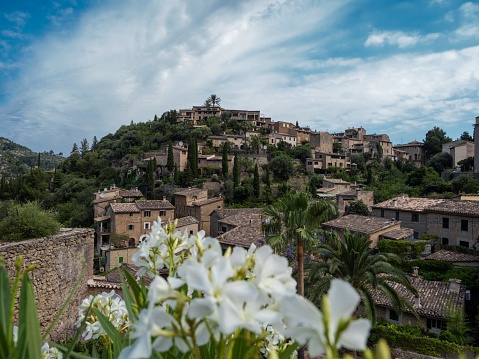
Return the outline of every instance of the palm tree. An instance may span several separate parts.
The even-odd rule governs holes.
[[[390,284],[397,283],[402,285],[416,296],[417,292],[410,282],[407,276],[397,265],[400,261],[400,257],[390,253],[375,253],[370,247],[371,241],[357,233],[351,233],[345,230],[343,242],[336,233],[325,233],[326,241],[318,246],[318,250],[321,260],[312,262],[308,265],[307,272],[308,293],[309,299],[320,306],[322,296],[329,288],[332,279],[337,278],[347,281],[357,290],[368,316],[373,322],[376,318],[376,311],[373,296],[375,291],[382,292],[392,303],[396,311],[400,313],[407,308],[414,314],[416,313],[411,304],[400,296]]]
[[[218,107],[220,106],[221,98],[216,95],[217,94],[213,94],[209,96],[205,102],[205,105],[208,107]]]
[[[284,198],[275,204],[268,207],[264,210],[263,214],[266,218],[264,228],[267,238],[267,242],[276,251],[282,252],[291,244],[296,245],[297,264],[298,272],[298,294],[304,295],[304,250],[307,249],[318,242],[318,230],[323,223],[337,216],[337,207],[331,201],[325,200],[313,200],[310,194],[305,192],[287,193]]]

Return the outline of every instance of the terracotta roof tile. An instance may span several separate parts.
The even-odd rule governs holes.
[[[428,208],[428,212],[443,213],[450,213],[472,215],[476,216],[479,215],[479,201],[469,200],[447,200]]]
[[[136,205],[135,203],[111,203],[110,205],[113,212],[116,213],[125,213],[140,212],[140,211]]]
[[[423,212],[433,206],[441,203],[445,201],[444,199],[417,198],[412,198],[406,196],[402,197],[398,197],[376,204],[371,207],[374,209],[376,208],[381,209],[387,209],[407,211]]]
[[[397,240],[406,238],[411,237],[413,236],[414,230],[409,228],[402,228],[400,229],[392,230],[382,234],[383,237],[389,239],[397,239]]]
[[[120,188],[119,193],[121,197],[139,197],[137,198],[143,197],[143,195],[141,191],[137,189],[131,190],[127,190],[121,189]]]
[[[135,203],[140,210],[151,209],[174,209],[175,207],[167,200],[138,200],[140,201],[135,201]]]
[[[479,256],[471,255],[471,254],[455,252],[446,250],[440,250],[430,255],[425,258],[427,260],[441,260],[451,262],[479,262]]]
[[[370,234],[397,224],[401,222],[383,218],[375,217],[369,217],[351,214],[324,223],[323,225],[327,227],[337,228],[342,229],[348,229],[353,232],[358,232],[366,234]]]
[[[187,217],[178,218],[177,221],[177,227],[181,227],[186,226],[192,224],[199,223],[199,221],[195,218],[191,216],[185,216]]]

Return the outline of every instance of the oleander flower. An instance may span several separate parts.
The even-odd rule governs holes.
[[[44,359],[61,359],[63,358],[63,354],[56,348],[54,347],[50,347],[48,343],[44,343],[44,344],[41,348],[41,358]]]

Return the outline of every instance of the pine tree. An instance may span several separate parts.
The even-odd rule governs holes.
[[[94,136],[92,142],[91,149],[92,151],[96,150],[97,144],[98,146],[98,141],[96,136]]]
[[[175,162],[174,167],[174,181],[175,185],[178,185],[179,183],[179,173],[178,168]]]
[[[74,143],[70,154],[78,153],[79,152],[78,145],[75,143]]]
[[[223,146],[222,159],[222,170],[223,176],[226,180],[227,177],[229,168],[228,167],[228,151],[229,147],[228,142],[225,142]]]
[[[171,140],[168,145],[167,163],[166,166],[169,172],[172,172],[175,167],[174,157],[173,152],[173,146]]]
[[[258,165],[256,162],[254,170],[253,186],[253,190],[254,196],[257,200],[260,196],[260,181],[259,174]]]
[[[86,138],[84,138],[81,142],[80,146],[81,156],[83,157],[89,150],[89,144]]]
[[[37,168],[40,169],[41,167],[41,155],[39,151],[38,155],[37,164]]]
[[[234,158],[233,171],[233,178],[234,188],[238,187],[240,183],[240,173],[238,161],[238,157],[236,154]]]

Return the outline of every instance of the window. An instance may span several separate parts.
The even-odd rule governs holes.
[[[449,243],[449,239],[447,238],[442,238],[442,245],[448,245]]]
[[[414,222],[419,222],[419,214],[417,213],[413,213],[412,216],[411,221]]]
[[[446,322],[442,321],[438,319],[434,319],[428,318],[427,321],[427,327],[428,329],[432,329],[441,330],[446,329]]]
[[[461,241],[460,240],[459,245],[463,247],[469,248],[469,242],[467,241]]]
[[[189,232],[190,235],[193,235],[194,233],[193,229],[192,231],[191,229]]]
[[[415,239],[419,239],[419,232],[418,231],[414,231],[413,234],[413,238]]]
[[[444,228],[448,229],[449,227],[449,218],[445,217],[443,217],[442,220],[442,228]]]
[[[133,217],[133,213],[129,213],[129,216],[132,217]]]
[[[144,213],[144,217],[151,217],[151,211],[147,210],[145,210]]]
[[[400,322],[400,318],[398,314],[395,310],[391,309],[388,309],[387,316],[387,318],[389,321],[398,323]]]
[[[127,226],[128,231],[129,230],[134,230],[134,225],[130,224]]]
[[[159,213],[160,217],[165,217],[166,215],[166,211],[164,210],[160,210]]]
[[[227,230],[226,226],[222,226],[221,229],[221,230],[224,234]]]
[[[461,220],[461,231],[466,231],[467,233],[468,229],[468,220]]]
[[[396,211],[395,214],[395,220],[398,221],[399,221],[399,215],[400,217],[399,212],[400,211]]]
[[[124,259],[123,257],[119,257],[119,263],[123,263]]]
[[[380,215],[382,219],[383,217],[384,219],[384,209],[381,209]]]
[[[150,229],[150,222],[145,222],[144,225],[144,229]]]

